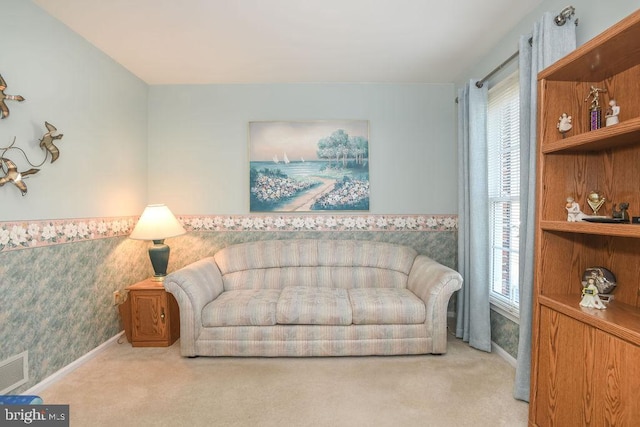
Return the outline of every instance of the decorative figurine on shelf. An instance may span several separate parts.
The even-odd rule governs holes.
[[[597,216],[598,211],[602,206],[605,202],[605,197],[598,191],[592,191],[588,194],[587,198],[587,202],[591,208],[595,216]]]
[[[8,108],[4,100],[14,100],[19,102],[24,101],[24,97],[17,95],[10,95],[3,93],[7,87],[7,85],[5,81],[0,74],[0,118],[4,119],[4,118],[8,117],[10,113]]]
[[[582,294],[583,297],[580,305],[586,307],[605,308],[603,302],[613,300],[613,292],[617,285],[616,277],[611,271],[603,267],[588,267],[583,273],[581,282],[583,287]],[[602,307],[597,306],[602,304]]]
[[[612,217],[615,219],[619,219],[622,222],[628,222],[630,221],[630,217],[627,211],[629,206],[629,202],[622,202],[618,205],[620,206],[620,210],[618,212],[616,209],[616,204],[613,205]]]
[[[605,115],[606,119],[605,126],[610,126],[619,123],[619,118],[620,108],[617,104],[616,99],[611,99],[609,102],[609,107],[606,111]]]
[[[579,204],[575,201],[573,197],[569,197],[566,199],[566,203],[565,207],[568,213],[567,220],[569,222],[577,222],[582,221],[583,218],[587,216],[581,210]]]
[[[591,86],[591,90],[585,99],[585,102],[589,101],[590,96],[591,98],[590,113],[589,120],[590,126],[590,130],[596,130],[602,127],[602,113],[601,108],[599,104],[599,94],[607,92],[607,90],[605,89],[596,88],[595,86]]]
[[[594,284],[589,282],[585,282],[586,284],[582,291],[582,299],[580,302],[580,306],[591,308],[606,309],[606,307],[599,297],[597,288]]]
[[[565,138],[565,133],[571,129],[572,129],[572,116],[567,115],[567,113],[563,113],[560,117],[558,122],[557,127],[563,138]]]

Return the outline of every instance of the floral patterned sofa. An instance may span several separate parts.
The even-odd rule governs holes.
[[[274,240],[245,243],[226,247],[212,256],[193,263],[167,276],[164,282],[165,289],[174,295],[179,305],[181,334],[180,344],[182,356],[329,356],[445,353],[447,349],[447,306],[452,293],[461,288],[462,278],[457,272],[405,246],[371,241],[311,240]]]

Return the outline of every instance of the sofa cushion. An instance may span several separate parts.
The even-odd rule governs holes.
[[[265,289],[261,290],[244,290],[226,291],[221,294],[214,300],[206,305],[202,311],[202,322],[205,327],[216,326],[263,326],[276,324],[276,306],[280,294],[280,290],[272,289]]]
[[[353,324],[415,324],[424,323],[426,318],[426,311],[424,302],[408,289],[388,288],[361,288],[348,290],[352,308]]]
[[[299,286],[290,286],[283,289],[278,300],[277,307],[276,321],[280,324],[336,325],[350,325],[352,321],[352,313],[347,290],[334,288],[323,288]]]
[[[316,240],[277,240],[242,243],[222,249],[215,254],[214,258],[222,276],[225,290],[252,289],[282,289],[287,286],[314,286],[328,288],[352,288],[369,287],[406,288],[408,277],[417,254],[414,249],[389,243],[364,241]]]

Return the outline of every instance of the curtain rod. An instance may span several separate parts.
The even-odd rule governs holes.
[[[475,85],[478,88],[482,88],[485,82],[491,77],[497,73],[519,56],[519,51],[517,51],[508,58],[494,69],[490,72],[482,79],[476,82]],[[531,46],[532,38],[530,38],[529,43]]]
[[[519,56],[519,50],[512,54],[512,55],[490,72],[482,79],[475,83],[476,87],[482,88],[485,82],[491,77],[501,70]],[[571,18],[575,13],[575,8],[572,6],[567,6],[553,19],[557,26],[561,26],[565,24],[567,20]],[[532,38],[529,38],[529,44],[532,45]],[[574,25],[578,25],[578,20],[576,20]],[[456,103],[458,102],[458,98],[456,98]]]
[[[491,77],[501,70],[513,60],[519,56],[519,52],[517,51],[513,54],[506,60],[488,74],[481,80],[477,81],[475,84],[477,88],[482,88],[484,83]],[[554,19],[554,21],[557,26],[561,26],[565,24],[575,13],[575,8],[572,6],[566,6]],[[529,38],[529,45],[532,46],[532,38]],[[576,24],[577,26],[577,19]]]

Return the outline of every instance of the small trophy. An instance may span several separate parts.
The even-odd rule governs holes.
[[[602,128],[602,112],[601,108],[599,104],[599,94],[602,92],[607,92],[607,90],[598,88],[591,86],[591,90],[585,99],[585,102],[589,101],[590,96],[591,98],[591,103],[589,112],[590,116],[589,115],[590,130],[596,130]]]
[[[598,211],[602,206],[605,202],[605,197],[598,191],[591,191],[587,197],[587,203],[591,208],[595,216],[597,216]]]

